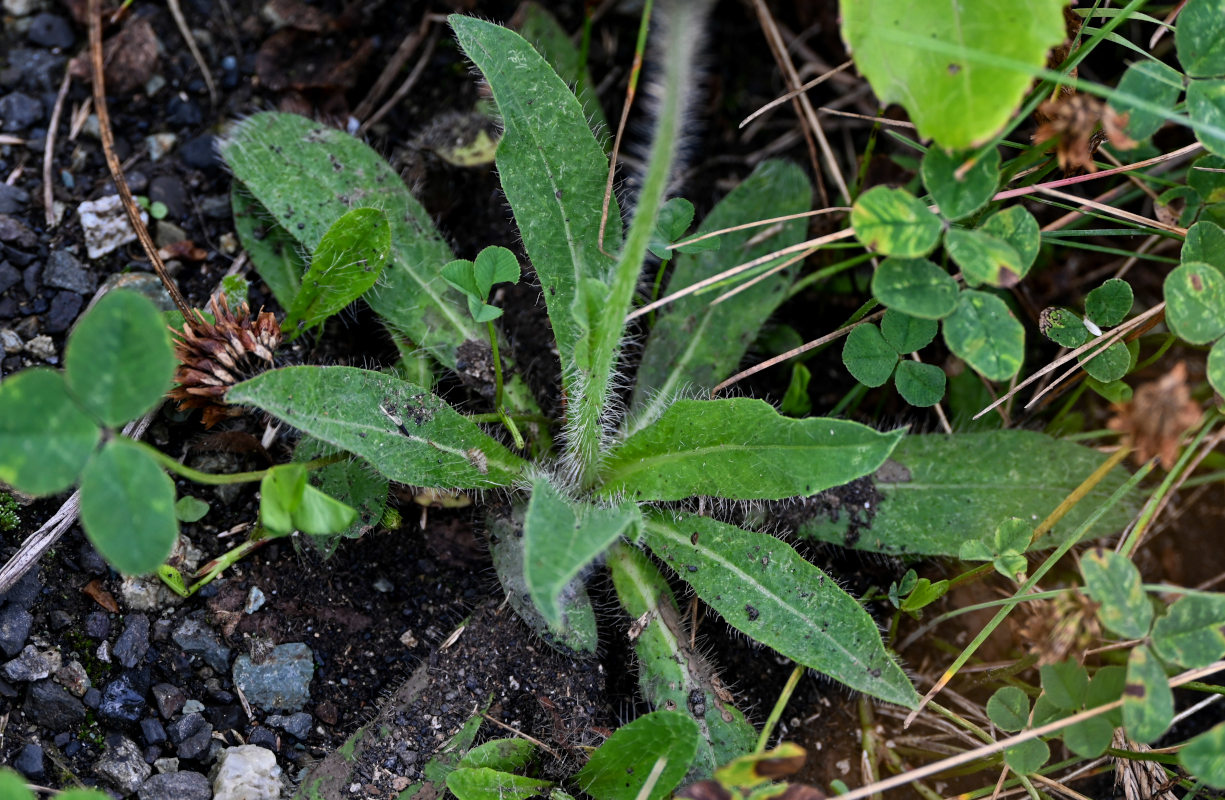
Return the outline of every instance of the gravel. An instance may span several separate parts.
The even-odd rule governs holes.
[[[289,643],[275,647],[264,661],[256,664],[248,655],[240,655],[235,661],[233,672],[234,683],[243,692],[250,703],[266,711],[299,711],[309,699],[309,684],[314,671],[313,654],[305,643]]]
[[[94,765],[94,772],[126,795],[137,791],[152,773],[152,767],[146,763],[141,749],[132,741],[124,736],[116,734],[108,738],[106,749],[102,756]]]
[[[138,794],[139,800],[210,800],[213,795],[208,779],[200,773],[189,771],[176,771],[163,774],[153,775],[141,785]]]

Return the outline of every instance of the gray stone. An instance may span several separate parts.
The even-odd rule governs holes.
[[[17,657],[5,664],[2,671],[4,675],[8,680],[16,682],[30,682],[45,679],[60,668],[62,661],[59,651],[54,648],[41,651],[32,644],[26,646]]]
[[[163,774],[153,775],[139,788],[138,797],[142,800],[210,800],[213,795],[209,781],[203,774],[189,771],[176,771]]]
[[[50,308],[45,317],[44,330],[50,333],[59,333],[68,330],[76,319],[84,303],[83,297],[75,292],[66,291],[57,292],[51,301]]]
[[[25,352],[34,357],[49,363],[54,363],[58,358],[54,343],[50,336],[46,335],[39,335],[29,340],[25,345]]]
[[[63,687],[51,680],[44,680],[32,684],[23,709],[26,720],[53,731],[73,730],[86,719],[86,710],[82,702],[72,695]]]
[[[169,719],[179,713],[186,701],[186,696],[180,688],[172,684],[162,683],[152,686],[152,692],[160,714],[163,719]]]
[[[11,214],[22,213],[29,201],[29,193],[19,187],[0,182],[0,213]]]
[[[109,635],[110,629],[110,621],[109,617],[105,612],[99,611],[92,611],[87,616],[85,622],[85,633],[88,637],[97,641],[104,639]]]
[[[155,770],[160,774],[169,774],[179,771],[179,759],[172,757],[164,757],[155,760],[153,764]]]
[[[150,717],[141,720],[140,724],[142,735],[147,745],[157,745],[166,741],[167,735],[165,730],[160,721],[155,718]]]
[[[8,606],[29,609],[34,603],[42,587],[40,576],[40,568],[36,567],[27,572],[19,581],[0,597],[0,603]]]
[[[0,328],[0,349],[7,355],[21,352],[24,348],[24,343],[19,334],[8,328]],[[24,611],[20,609],[14,609],[14,611]],[[1,290],[0,294],[4,294]]]
[[[309,734],[314,720],[308,712],[299,712],[288,716],[276,715],[269,716],[265,721],[267,725],[283,730],[299,740],[305,740]]]
[[[17,771],[32,781],[41,781],[45,776],[45,765],[43,748],[36,743],[30,743],[25,745],[14,759],[12,765]]]
[[[72,660],[63,666],[56,672],[55,680],[62,685],[75,696],[80,697],[91,687],[92,683],[83,665],[78,660]]]
[[[130,668],[134,667],[142,661],[149,648],[149,637],[150,625],[148,617],[144,614],[131,614],[127,619],[124,631],[117,639],[113,649],[113,656],[125,667]]]
[[[290,643],[276,646],[264,661],[256,665],[248,655],[240,655],[235,661],[232,674],[235,685],[241,690],[250,703],[266,711],[300,711],[309,698],[309,685],[314,669],[313,656],[309,648],[304,643]]]
[[[198,615],[192,615],[185,619],[172,634],[172,638],[186,653],[200,655],[207,664],[218,672],[225,672],[229,666],[231,650],[222,644],[214,631],[204,623]]]
[[[251,745],[227,748],[221,753],[213,782],[214,800],[279,800],[281,793],[281,768],[277,766],[275,754],[264,748]]]
[[[202,732],[211,733],[212,727],[200,713],[189,713],[170,723],[167,727],[168,736],[171,742],[177,745],[190,738]]]
[[[44,114],[43,106],[40,101],[21,92],[12,92],[0,98],[0,130],[11,133],[23,130],[41,120]]]
[[[11,658],[20,652],[29,634],[33,619],[31,614],[23,608],[11,605],[0,608],[0,650],[6,658]]]
[[[7,291],[22,280],[22,273],[6,261],[0,261],[0,294]]]
[[[20,66],[19,86],[32,93],[54,93],[63,74],[67,59],[64,55],[52,52],[43,48],[14,48],[9,54],[9,63]]]
[[[3,0],[2,6],[5,12],[15,17],[22,17],[27,16],[39,8],[42,3],[38,0]]]
[[[146,711],[145,693],[148,689],[148,677],[135,670],[130,670],[123,673],[104,687],[99,707],[99,715],[105,720],[114,724],[124,723],[135,724]]]
[[[49,257],[42,273],[43,283],[52,287],[64,289],[84,295],[92,294],[97,289],[97,280],[74,255],[64,250],[54,250]]]
[[[49,48],[67,49],[75,43],[75,35],[69,22],[62,17],[48,13],[40,13],[33,18],[27,31],[27,39],[34,44]]]
[[[127,737],[117,735],[108,739],[107,747],[102,756],[94,765],[94,772],[126,795],[137,791],[153,771],[151,766],[145,762],[141,749]]]

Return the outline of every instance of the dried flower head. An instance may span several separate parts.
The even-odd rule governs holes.
[[[232,312],[223,294],[211,298],[209,306],[215,321],[210,323],[200,311],[195,311],[196,319],[186,320],[182,332],[172,331],[176,356],[180,363],[173,377],[178,385],[167,396],[177,401],[180,409],[203,408],[203,423],[210,428],[222,419],[240,415],[240,411],[226,404],[224,397],[230,387],[273,366],[274,354],[282,339],[281,330],[273,314],[262,310],[253,316],[245,302]]]
[[[1107,422],[1107,427],[1129,436],[1135,449],[1133,456],[1138,464],[1143,464],[1153,457],[1158,455],[1161,465],[1168,471],[1178,458],[1181,441],[1186,432],[1200,424],[1203,412],[1199,404],[1192,400],[1186,364],[1180,360],[1166,375],[1155,381],[1146,382],[1137,387],[1130,402],[1111,405],[1115,415]]]

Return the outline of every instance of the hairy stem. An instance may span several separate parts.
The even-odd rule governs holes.
[[[171,472],[194,482],[206,485],[222,485],[261,481],[269,470],[260,470],[227,474],[216,474],[199,471],[183,464],[145,442],[133,439],[132,442],[149,454],[164,468]],[[338,453],[309,461],[301,464],[309,471],[340,461],[348,457],[347,453]]]

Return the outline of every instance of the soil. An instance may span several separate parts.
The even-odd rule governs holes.
[[[280,540],[258,550],[186,602],[125,582],[107,568],[75,525],[0,605],[0,620],[30,613],[29,633],[16,645],[57,654],[59,676],[26,681],[0,678],[0,763],[17,764],[35,784],[58,788],[85,783],[124,793],[95,769],[124,736],[136,744],[147,764],[177,756],[179,769],[208,775],[221,748],[251,742],[275,751],[288,792],[318,762],[327,797],[394,797],[479,706],[490,717],[481,738],[505,735],[500,724],[543,741],[559,755],[550,768],[557,778],[619,724],[646,710],[637,692],[625,621],[617,615],[605,581],[592,584],[604,619],[599,657],[586,661],[563,657],[533,638],[505,605],[483,544],[481,507],[423,508],[401,491],[399,529],[377,528],[325,558],[307,542]],[[465,12],[507,21],[515,10],[511,2],[449,2],[188,0],[182,7],[219,88],[215,104],[165,4],[137,2],[126,16],[147,23],[156,47],[127,47],[129,85],[109,100],[119,156],[133,192],[166,205],[167,217],[151,224],[160,242],[190,241],[206,255],[171,263],[189,302],[202,307],[238,257],[229,202],[230,181],[213,148],[229,123],[272,107],[344,124],[400,43],[428,13]],[[150,271],[136,244],[87,260],[76,206],[114,192],[97,138],[84,121],[89,81],[77,79],[68,87],[50,173],[63,221],[47,228],[43,215],[42,153],[56,91],[69,58],[85,49],[80,0],[4,0],[0,74],[1,132],[20,141],[0,145],[0,325],[20,338],[0,364],[0,377],[31,366],[58,366],[66,334],[99,285],[114,275]],[[700,217],[766,153],[811,163],[791,114],[775,113],[744,133],[736,128],[745,114],[781,93],[781,79],[750,7],[724,0],[711,18],[711,50],[681,186]],[[444,32],[416,87],[366,138],[401,171],[462,258],[498,243],[522,253],[493,169],[452,167],[428,149],[429,135],[453,113],[471,110],[480,95],[462,55]],[[803,680],[777,731],[800,743],[814,756],[800,779],[818,786],[859,777],[861,724],[857,700],[827,680]],[[260,468],[287,458],[293,443],[282,434],[266,444],[263,421],[244,417],[206,432],[196,418],[165,408],[145,438],[163,450],[216,473]],[[290,726],[236,693],[231,671],[235,659],[287,643],[305,643],[313,661],[305,728]],[[727,633],[717,616],[699,613],[700,632],[742,707],[760,724],[790,672],[790,662]],[[499,297],[514,354],[545,413],[555,416],[561,401],[539,290],[526,281]],[[330,322],[322,336],[297,346],[285,359],[313,363],[388,364],[396,349],[367,310],[356,306]],[[256,486],[212,489],[180,480],[178,490],[210,503],[209,515],[182,530],[205,561],[239,542],[256,515]],[[633,53],[638,18],[613,11],[598,24],[590,58],[605,114],[615,120]],[[889,587],[907,565],[825,546],[800,549],[857,593]],[[835,25],[836,3],[775,3],[779,21],[833,65],[846,58]],[[781,318],[806,340],[826,333],[858,305],[853,295],[813,292]],[[211,733],[201,749],[164,735],[185,721],[184,710],[158,701],[168,685],[200,704]],[[833,353],[812,362],[814,409],[832,408],[852,385]],[[59,499],[33,501],[20,509],[21,524],[0,542],[4,560],[59,507]],[[738,390],[777,402],[786,390],[788,371],[773,369]],[[214,649],[186,649],[175,635],[190,619],[201,622],[217,639]],[[69,253],[84,267],[79,282],[48,278],[47,265],[56,253]],[[826,129],[838,148],[862,148],[862,124],[833,121]],[[488,401],[454,379],[441,386],[447,400],[484,412]],[[59,718],[38,707],[52,683],[70,688]],[[579,30],[584,3],[570,1],[553,9],[567,30]],[[867,171],[870,184],[896,173],[883,145]],[[358,765],[335,762],[362,727],[368,732]],[[812,94],[815,104],[831,103],[855,86],[835,80]],[[878,409],[924,428],[936,422],[889,404]],[[126,712],[102,713],[123,687],[136,693]],[[252,273],[252,306],[276,306]],[[164,155],[151,150],[155,133],[175,137]],[[1037,285],[1032,304],[1068,287]],[[34,101],[25,121],[14,118],[11,103]],[[130,21],[108,28],[108,36],[138,25]],[[924,664],[925,653],[905,654],[911,664]],[[295,23],[277,31],[273,16]]]

